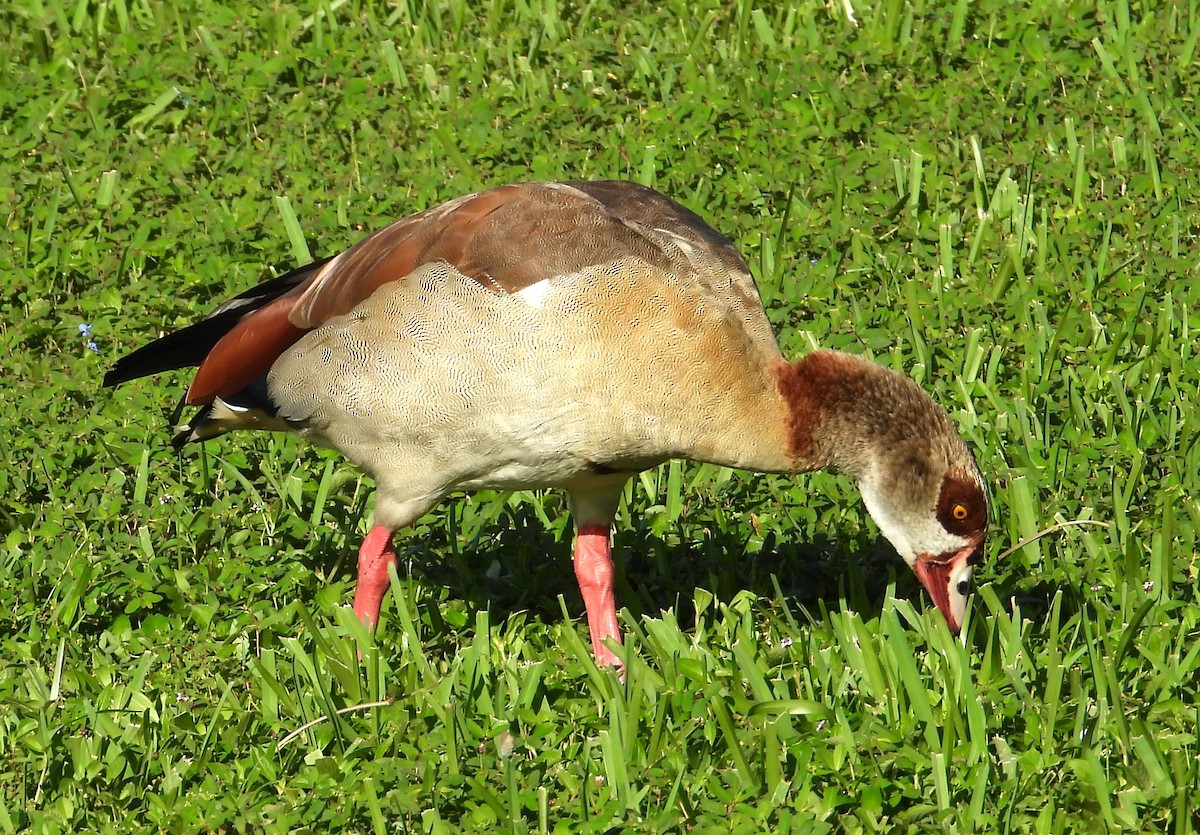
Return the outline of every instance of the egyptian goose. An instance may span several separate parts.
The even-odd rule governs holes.
[[[176,444],[202,441],[235,429],[288,430],[335,447],[376,480],[375,520],[360,549],[354,611],[369,627],[377,621],[395,557],[392,536],[455,490],[561,487],[568,491],[577,527],[574,561],[596,659],[603,664],[619,664],[608,642],[620,640],[613,589],[610,531],[623,486],[633,474],[674,457],[754,470],[791,474],[834,466],[857,478],[868,512],[920,580],[955,632],[960,629],[973,565],[982,549],[989,508],[978,466],[943,411],[912,380],[852,355],[820,349],[790,364],[781,354],[746,263],[728,240],[690,211],[648,188],[625,181],[513,184],[465,196],[393,223],[337,256],[294,270],[230,299],[206,319],[145,346],[117,362],[103,382],[112,385],[160,371],[198,365],[185,400],[203,408],[176,436]]]

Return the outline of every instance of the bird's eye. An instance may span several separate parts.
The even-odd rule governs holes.
[[[948,474],[944,479],[935,510],[938,521],[949,533],[959,536],[979,536],[986,527],[986,498],[978,484]]]
[[[959,581],[957,585],[957,590],[960,595],[967,595],[970,590],[970,580],[964,579]]]

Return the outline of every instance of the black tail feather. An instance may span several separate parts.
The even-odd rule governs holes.
[[[172,447],[178,450],[189,443],[198,440],[195,436],[195,427],[202,425],[208,418],[214,407],[210,404],[202,407],[185,426],[178,423],[183,409],[177,409],[175,418],[171,424],[174,430],[171,440]],[[186,404],[186,398],[181,401],[181,405]]]
[[[178,427],[184,413],[189,406],[185,393],[180,399],[170,418],[170,426],[174,427]],[[182,442],[174,444],[178,447]]]
[[[181,423],[181,418],[188,405],[186,395],[181,399],[170,420],[170,424],[174,429],[171,443],[177,450],[192,442],[200,442],[216,437],[237,428],[266,429],[280,430],[288,427],[287,421],[279,418],[277,405],[271,400],[264,376],[253,382],[236,394],[218,399],[197,411],[186,424]]]
[[[160,338],[119,359],[102,379],[105,386],[114,386],[127,381],[160,372],[182,368],[199,366],[218,341],[238,324],[243,316],[262,307],[308,279],[311,274],[330,259],[325,258],[262,283],[220,305],[208,318]]]

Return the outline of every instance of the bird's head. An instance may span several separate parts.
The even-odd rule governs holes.
[[[956,433],[939,437],[917,439],[909,448],[880,455],[872,468],[863,475],[861,486],[864,502],[883,533],[920,580],[956,635],[961,629],[974,566],[982,554],[988,518],[988,503],[976,462]]]
[[[789,432],[797,471],[832,465],[857,477],[866,506],[887,539],[916,574],[956,634],[961,629],[973,567],[982,554],[989,509],[983,479],[972,454],[943,409],[911,379],[862,358],[834,351],[816,351],[799,360],[781,379],[781,392],[790,407]]]

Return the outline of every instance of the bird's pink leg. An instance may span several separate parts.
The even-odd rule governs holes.
[[[620,643],[621,639],[615,608],[615,597],[613,587],[614,572],[611,551],[610,529],[608,525],[594,524],[581,524],[578,530],[575,544],[574,563],[575,571],[585,605],[591,639],[597,663],[601,665],[620,666],[620,660],[603,642],[607,639],[612,639]]]
[[[388,567],[396,564],[396,557],[391,543],[393,531],[376,524],[366,536],[359,551],[358,566],[358,575],[353,607],[360,620],[370,629],[378,622],[382,600],[389,587],[390,581]]]

